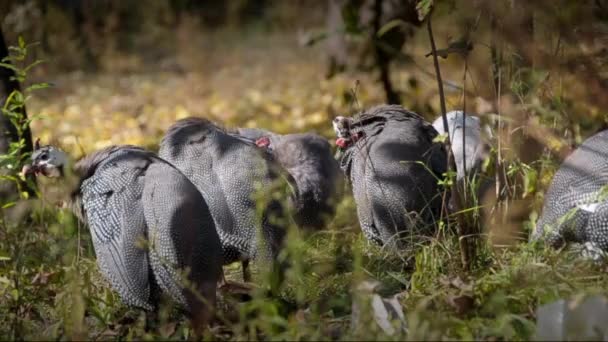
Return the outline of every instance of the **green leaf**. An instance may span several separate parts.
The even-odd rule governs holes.
[[[421,0],[417,3],[416,8],[418,15],[418,20],[423,21],[431,11],[433,4],[434,0]]]
[[[443,134],[438,134],[433,140],[433,142],[444,143],[447,141],[448,135],[447,133],[441,133]]]
[[[4,62],[0,62],[0,67],[3,67],[12,70],[16,72],[18,72],[18,68],[17,68],[13,65],[9,63]]]
[[[3,205],[2,208],[2,209],[6,209],[12,207],[16,205],[16,202],[10,202],[8,203]]]
[[[533,193],[536,189],[537,179],[538,179],[537,175],[537,171],[535,169],[529,168],[531,169],[526,170],[524,180],[524,194],[523,196],[524,198]]]
[[[38,60],[34,62],[26,67],[23,71],[25,73],[27,72],[32,68],[44,62],[43,60]]]
[[[18,43],[20,48],[23,49],[24,49],[26,45],[24,40],[22,36],[19,36],[18,39]]]
[[[45,83],[38,83],[31,85],[24,90],[27,92],[28,92],[36,90],[49,88],[52,85],[49,83],[43,82]]]
[[[19,290],[17,289],[12,289],[10,292],[10,293],[12,296],[14,300],[18,300],[19,298]]]
[[[0,261],[6,261],[11,260],[11,258],[7,256],[4,256],[0,255]]]

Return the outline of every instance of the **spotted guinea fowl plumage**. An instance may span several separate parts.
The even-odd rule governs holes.
[[[333,157],[331,147],[326,139],[314,133],[277,134],[263,129],[240,128],[236,131],[241,136],[256,142],[258,146],[269,150],[282,167],[291,175],[296,193],[293,199],[294,217],[298,225],[303,228],[322,229],[335,213],[337,202],[343,193],[344,185],[344,178],[337,162]]]
[[[206,204],[201,195],[190,181],[174,167],[154,154],[134,146],[111,146],[88,155],[75,164],[74,171],[80,182],[72,194],[72,207],[79,218],[89,226],[99,269],[126,304],[148,310],[157,309],[159,289],[165,292],[188,311],[199,312],[204,304],[196,296],[201,295],[212,305],[215,300],[215,288],[221,273],[221,245],[214,224]],[[33,155],[33,165],[46,158],[52,147],[46,146],[35,151]],[[185,286],[185,281],[190,281],[198,295]],[[189,269],[187,279],[181,273]]]
[[[281,202],[269,197],[270,193],[264,194],[268,201],[262,208],[263,214],[258,216],[255,197],[260,191],[264,192],[269,190],[275,182],[283,182],[278,166],[270,154],[260,149],[251,141],[231,135],[224,129],[205,119],[199,118],[188,118],[179,121],[169,128],[161,142],[159,155],[174,164],[195,184],[208,202],[222,242],[225,265],[240,260],[254,259],[262,255],[273,258],[277,256],[285,231],[281,223],[274,223],[273,219],[286,220]],[[261,234],[257,234],[261,226]]]
[[[300,134],[290,134],[279,136],[272,144],[273,153],[279,162],[294,179],[296,191],[295,210],[296,219],[300,226],[318,229],[323,227],[334,214],[336,206],[344,188],[344,179],[338,164],[333,157],[331,147],[326,139],[313,133],[304,133]]]
[[[608,129],[594,135],[586,140],[573,152],[564,161],[554,176],[545,196],[542,212],[532,236],[533,240],[542,239],[552,246],[558,247],[570,242],[579,243],[590,243],[595,247],[608,252],[608,200],[605,189],[608,184]]]
[[[396,105],[385,105],[373,108],[350,120],[349,144],[342,148],[340,159],[342,169],[350,179],[356,204],[359,221],[364,234],[368,239],[382,245],[388,245],[400,248],[405,246],[403,238],[409,235],[432,231],[435,221],[439,218],[442,201],[440,189],[437,183],[446,169],[446,154],[442,144],[432,142],[438,133],[431,125],[416,114]]]

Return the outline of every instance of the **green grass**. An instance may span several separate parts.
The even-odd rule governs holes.
[[[330,229],[307,236],[298,233],[289,235],[288,252],[292,265],[280,294],[273,298],[261,293],[246,303],[225,297],[221,302],[219,314],[223,322],[215,325],[207,334],[210,339],[349,339],[353,338],[372,339],[530,339],[534,331],[534,310],[540,304],[582,293],[603,293],[608,285],[608,277],[604,266],[585,261],[568,251],[545,250],[538,246],[519,244],[508,249],[491,249],[484,245],[479,253],[477,266],[468,273],[461,269],[456,236],[449,231],[421,245],[413,254],[396,256],[368,244],[357,230],[351,198],[343,202]],[[6,216],[0,227],[0,337],[11,339],[58,339],[81,338],[104,339],[181,339],[190,336],[187,320],[168,306],[161,314],[160,324],[150,331],[144,331],[145,319],[143,313],[125,307],[98,273],[87,228],[79,227],[71,214],[32,202],[32,215],[21,221],[11,223]],[[408,331],[406,335],[386,336],[370,322],[363,331],[354,332],[349,328],[354,286],[367,278],[381,282],[379,293],[385,296],[401,293],[401,301],[408,319]],[[468,305],[456,305],[453,298],[470,297]],[[229,277],[240,281],[240,271],[232,267]],[[264,282],[259,274],[254,273],[254,280]]]

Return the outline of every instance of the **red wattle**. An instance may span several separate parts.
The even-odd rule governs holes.
[[[336,145],[342,148],[346,148],[348,145],[348,143],[346,139],[342,138],[338,138],[336,141]]]

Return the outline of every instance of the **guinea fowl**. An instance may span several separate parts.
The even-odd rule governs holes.
[[[260,149],[253,143],[247,139],[230,134],[222,128],[205,119],[199,118],[187,118],[179,121],[170,127],[161,142],[159,154],[182,171],[201,192],[207,201],[218,230],[223,249],[224,265],[240,260],[243,264],[243,276],[245,281],[249,281],[250,277],[247,271],[249,260],[263,257],[268,260],[275,260],[280,250],[285,233],[285,225],[289,220],[280,201],[272,198],[270,191],[274,186],[282,187],[288,183],[281,175],[280,168],[270,154]],[[262,215],[258,215],[255,197],[258,190],[267,191],[264,195],[265,203],[261,203]],[[260,227],[262,234],[257,234]]]
[[[438,134],[431,124],[423,120],[420,116],[397,105],[383,105],[372,108],[355,118],[338,117],[333,123],[338,139],[337,143],[340,148],[340,163],[343,170],[350,179],[357,208],[357,212],[362,230],[366,238],[380,245],[385,245],[401,249],[405,247],[404,238],[410,234],[425,233],[439,216],[442,204],[441,192],[438,181],[446,170],[446,153],[442,145],[432,141]]]
[[[467,176],[472,177],[476,175],[480,170],[484,159],[487,154],[488,147],[482,139],[480,120],[477,116],[468,115],[464,116],[462,111],[450,111],[447,115],[448,126],[451,146],[457,170],[457,179],[460,180]],[[433,122],[433,126],[440,135],[445,133],[443,121],[441,116]],[[463,144],[463,132],[465,140]],[[463,115],[465,120],[463,126]]]
[[[335,213],[337,201],[341,197],[344,187],[344,179],[338,163],[333,157],[330,144],[322,137],[313,133],[303,133],[282,135],[259,129],[238,129],[238,133],[243,136],[255,140],[256,145],[262,148],[268,148],[279,163],[291,176],[295,183],[296,195],[294,200],[295,220],[300,227],[318,229],[322,228]]]
[[[151,311],[156,310],[161,289],[190,313],[195,330],[207,323],[216,297],[216,286],[221,274],[221,245],[209,210],[203,198],[194,185],[177,169],[151,152],[129,145],[108,147],[88,155],[72,166],[67,155],[58,148],[51,146],[40,147],[38,142],[32,156],[32,164],[24,168],[24,173],[34,173],[61,179],[65,182],[77,177],[78,183],[68,202],[79,219],[89,226],[99,269],[124,302],[128,305]],[[181,274],[188,270],[187,278]]]
[[[608,130],[604,130],[587,139],[570,155],[566,158],[554,176],[545,196],[542,213],[532,236],[533,240],[543,240],[553,247],[560,247],[569,242],[585,244],[593,250],[608,251],[608,203],[605,190],[608,183]]]
[[[275,137],[279,135],[277,134],[272,132],[264,129],[256,128],[237,128],[236,130],[236,134],[252,141],[255,141],[263,137]]]

